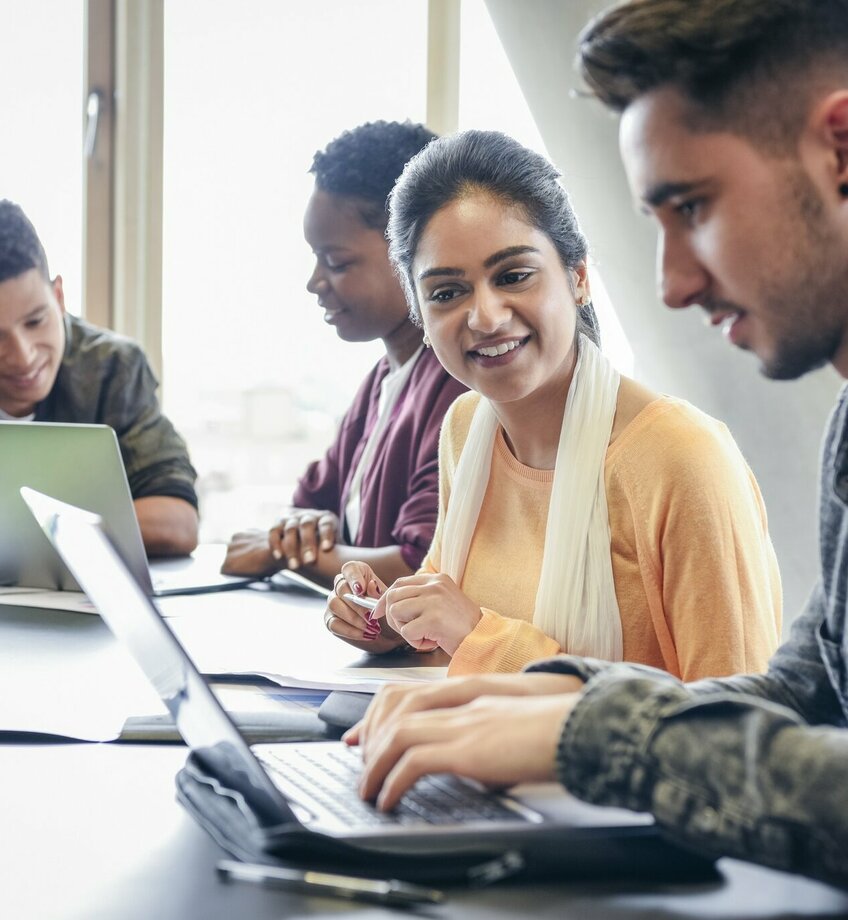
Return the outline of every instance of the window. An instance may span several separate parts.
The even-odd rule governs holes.
[[[379,343],[355,345],[339,341],[304,286],[312,270],[312,255],[302,237],[302,215],[313,184],[308,171],[313,153],[345,129],[370,120],[425,120],[427,1],[371,0],[366,4],[324,0],[295,4],[253,0],[248,7],[228,0],[169,0],[165,7],[163,338],[165,409],[191,446],[203,509],[202,540],[225,540],[240,526],[270,526],[308,461],[322,455],[360,380],[382,352]]]
[[[3,103],[4,144],[0,145],[0,174],[3,178],[1,197],[11,198],[21,206],[35,225],[47,253],[51,273],[63,275],[66,302],[70,312],[81,313],[82,236],[81,231],[82,187],[83,4],[56,0],[33,0],[27,4],[7,3],[6,21],[15,25],[0,31],[0,85],[4,86]]]

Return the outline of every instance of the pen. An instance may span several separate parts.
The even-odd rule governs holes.
[[[343,596],[344,599],[363,607],[369,610],[373,611],[381,599],[364,596],[360,596],[350,593],[345,593]]]
[[[282,569],[274,574],[271,579],[272,583],[276,580],[284,582],[287,581],[300,586],[327,598],[331,596],[332,592],[322,586],[298,573],[288,569]]]
[[[422,904],[435,904],[443,902],[445,896],[441,891],[393,880],[380,880],[311,871],[303,871],[268,865],[225,860],[217,862],[217,873],[221,879],[228,881],[248,881],[270,887],[316,895],[322,894],[352,900],[399,905]]]

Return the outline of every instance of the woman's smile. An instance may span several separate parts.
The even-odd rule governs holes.
[[[522,337],[503,338],[478,344],[467,352],[469,357],[483,367],[496,367],[508,364],[515,360],[531,337],[527,335]]]

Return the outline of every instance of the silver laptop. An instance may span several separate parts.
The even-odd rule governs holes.
[[[241,586],[252,579],[226,577],[206,563],[189,565],[165,576],[151,576],[115,432],[110,426],[28,422],[0,421],[0,585],[79,591],[78,584],[33,519],[20,495],[20,487],[27,486],[98,513],[104,521],[111,537],[137,582],[146,593],[156,595],[187,593]]]
[[[66,505],[25,488],[22,495],[36,518],[112,631],[130,650],[166,705],[193,754],[230,789],[237,789],[239,800],[259,803],[263,826],[297,826],[359,847],[394,852],[455,848],[459,852],[472,846],[518,845],[539,832],[558,832],[569,834],[576,854],[600,837],[610,844],[635,837],[641,849],[655,833],[651,817],[621,810],[595,808],[570,797],[558,786],[524,787],[510,795],[489,794],[475,784],[445,774],[420,780],[392,814],[383,814],[357,797],[358,753],[340,742],[282,743],[248,746],[153,603],[123,564],[97,516]]]

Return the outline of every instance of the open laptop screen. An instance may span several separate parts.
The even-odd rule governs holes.
[[[134,577],[148,594],[152,591],[147,561],[115,433],[112,428],[104,425],[67,425],[52,423],[0,421],[0,584],[52,589],[79,590],[78,584],[41,532],[21,497],[19,490],[23,485],[57,497],[63,501],[95,512],[107,522],[110,535]]]
[[[103,529],[100,517],[27,488],[21,488],[22,498],[114,635],[126,646],[156,690],[171,714],[182,736],[191,749],[234,788],[243,790],[257,813],[267,815],[274,821],[286,820],[291,814],[286,803],[257,761],[239,732],[149,598],[126,567]]]
[[[19,489],[25,486],[98,514],[123,561],[145,593],[156,596],[226,590],[241,587],[256,579],[223,575],[219,572],[220,560],[198,552],[189,557],[161,560],[152,579],[115,431],[110,426],[54,423],[0,421],[0,585],[77,591],[81,587],[40,530],[21,497]]]

